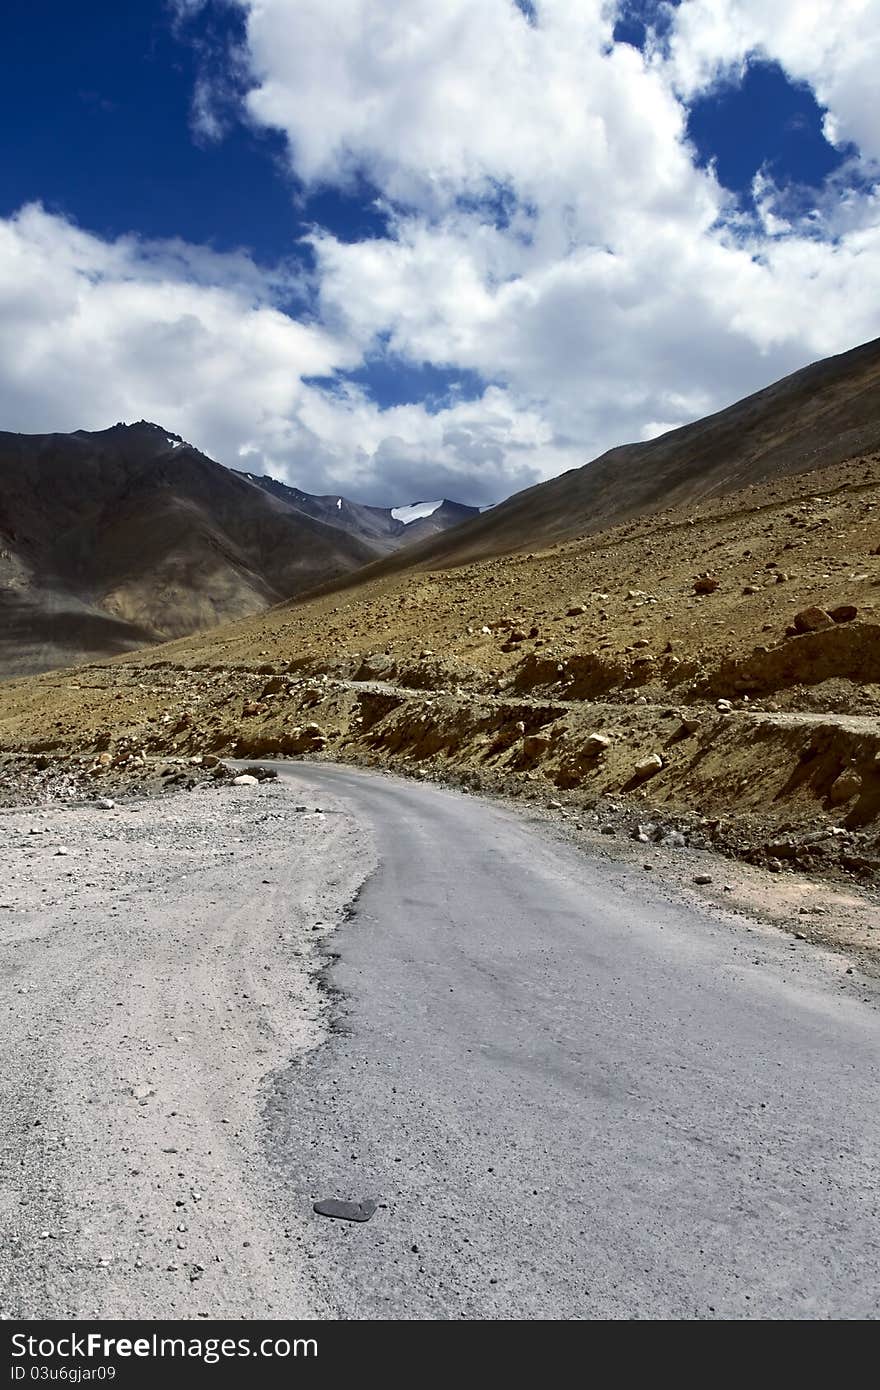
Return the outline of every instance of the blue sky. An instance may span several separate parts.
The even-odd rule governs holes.
[[[65,417],[77,400],[46,377],[42,421],[40,384],[11,363],[0,399],[12,428],[69,428],[165,407],[167,424],[233,464],[244,457],[304,485],[342,485],[383,501],[388,488],[416,495],[439,487],[480,502],[587,458],[609,444],[658,432],[828,351],[855,344],[866,317],[817,335],[798,301],[787,336],[769,324],[780,300],[817,281],[805,247],[835,248],[857,233],[863,270],[877,164],[859,54],[842,59],[846,37],[827,31],[848,0],[820,15],[825,37],[782,0],[779,29],[752,0],[623,3],[616,7],[550,0],[516,8],[513,0],[449,0],[449,19],[417,0],[409,12],[415,38],[401,57],[395,5],[342,0],[329,17],[311,0],[268,0],[257,17],[245,0],[93,0],[86,6],[11,2],[5,15],[0,122],[0,214],[29,255],[56,235],[78,283],[103,289],[95,314],[115,295],[112,333],[137,360],[79,392],[85,419]],[[765,311],[747,325],[736,305],[700,304],[694,324],[706,344],[689,344],[675,321],[689,297],[687,261],[702,256],[707,276],[744,249],[754,264],[778,264],[776,282],[761,285]],[[223,296],[224,333],[247,341],[242,370],[262,370],[277,383],[265,400],[250,381],[238,405],[228,398],[235,365],[216,367],[225,398],[209,410],[209,381],[194,381],[188,405],[179,378],[186,340],[217,353],[208,320]],[[132,319],[132,284],[158,282],[156,305],[178,294],[173,382],[163,386],[141,294]],[[681,268],[680,303],[662,304],[626,228],[640,224]],[[286,340],[268,365],[252,363],[255,316]],[[93,328],[78,305],[67,370]],[[628,351],[620,331],[654,337],[654,351]],[[553,76],[541,91],[529,69],[542,61]],[[173,332],[164,306],[156,342]],[[43,220],[15,220],[36,204]],[[285,405],[284,370],[297,379]],[[840,263],[826,273],[840,287]],[[857,26],[848,41],[866,48]]]

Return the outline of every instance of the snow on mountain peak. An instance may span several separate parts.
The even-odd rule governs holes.
[[[391,514],[394,519],[408,524],[415,520],[431,516],[435,512],[443,505],[443,499],[431,502],[419,502],[391,509]]]

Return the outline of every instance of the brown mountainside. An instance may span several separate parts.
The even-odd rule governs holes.
[[[685,506],[759,483],[833,465],[880,448],[880,339],[811,365],[719,412],[647,442],[616,447],[588,464],[519,493],[448,535],[437,536],[381,563],[367,574],[410,567],[441,568],[591,533],[671,507]]]
[[[0,434],[0,672],[5,675],[29,672],[138,647],[253,613],[371,561],[382,552],[365,540],[298,511],[153,425],[142,422],[94,433],[34,436]]]

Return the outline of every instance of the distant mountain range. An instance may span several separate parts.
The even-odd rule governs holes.
[[[224,621],[246,616],[359,568],[401,546],[431,536],[478,511],[447,500],[392,509],[361,506],[341,497],[315,497],[279,482],[227,469],[158,425],[143,421],[96,432],[36,435],[0,433],[0,678],[76,663],[181,636]]]
[[[238,475],[312,518],[338,527],[387,552],[440,533],[479,514],[480,509],[445,499],[415,503],[393,508],[384,508],[360,504],[338,495],[314,496],[269,477],[243,472]]]
[[[118,425],[101,432],[29,436],[0,433],[0,677],[69,664],[188,634],[225,621],[245,617],[310,590],[343,587],[409,569],[440,569],[583,536],[628,520],[880,451],[880,345],[879,340],[810,366],[715,414],[652,440],[614,448],[589,464],[520,493],[486,512],[445,500],[385,508],[361,505],[338,495],[314,496],[273,479],[227,469],[155,424]]]

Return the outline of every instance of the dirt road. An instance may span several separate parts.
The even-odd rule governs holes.
[[[4,870],[0,895],[0,992],[4,1025],[0,1039],[0,1310],[5,1317],[284,1317],[327,1313],[296,1246],[304,1214],[286,1208],[262,1154],[262,1109],[268,1077],[322,1038],[327,1007],[315,974],[322,943],[371,866],[369,846],[349,815],[303,810],[278,786],[201,791],[119,808],[0,812]]]

